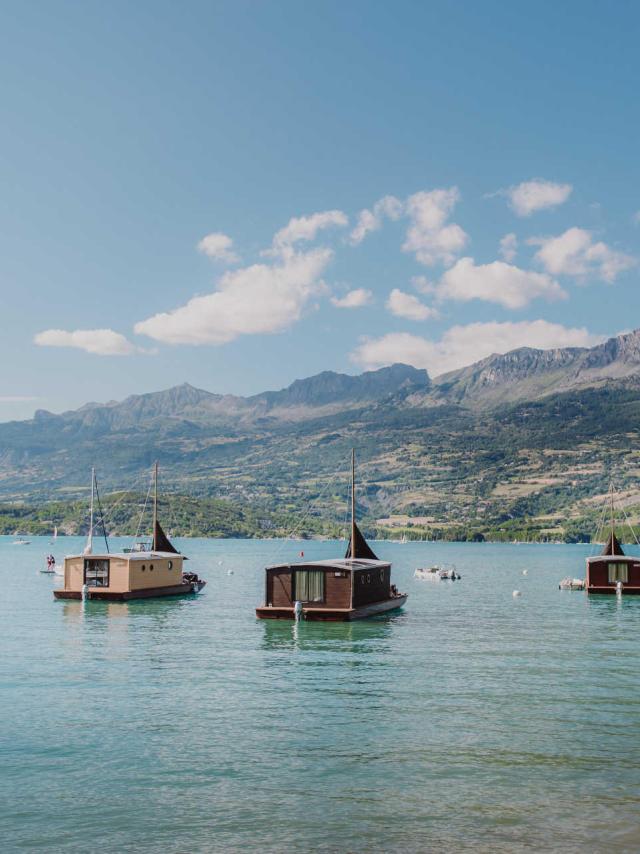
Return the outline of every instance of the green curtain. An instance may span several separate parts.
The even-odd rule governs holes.
[[[304,602],[320,602],[324,600],[324,572],[320,570],[297,570],[295,576],[295,599]]]

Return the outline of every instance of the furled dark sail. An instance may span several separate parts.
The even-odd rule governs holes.
[[[175,548],[166,535],[158,521],[156,520],[153,541],[153,551],[164,552],[179,554],[178,550]]]
[[[345,558],[351,558],[352,556],[357,559],[368,559],[379,560],[368,544],[359,529],[357,525],[354,525],[355,535],[355,547],[354,554],[351,553],[351,539],[349,540],[349,544],[346,553]]]
[[[603,556],[613,555],[620,556],[624,556],[624,552],[617,538],[613,532],[611,532],[602,553]]]

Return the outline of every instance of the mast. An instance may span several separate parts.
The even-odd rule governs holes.
[[[153,519],[152,551],[156,549],[156,532],[158,515],[157,511],[158,507],[158,463],[156,459],[154,466],[154,494]]]
[[[615,551],[615,547],[614,542],[615,534],[614,511],[614,502],[613,485],[613,481],[611,481],[610,486],[610,500],[611,522],[611,547],[612,555]]]
[[[355,507],[355,449],[352,448],[351,463],[351,560],[355,559],[356,524],[355,517],[356,508]]]
[[[95,480],[95,468],[92,466],[91,473],[91,488],[90,511],[90,522],[87,543],[84,552],[86,554],[92,554],[92,538],[94,523],[94,502]]]

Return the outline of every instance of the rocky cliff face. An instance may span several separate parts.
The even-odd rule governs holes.
[[[594,348],[560,348],[548,350],[520,348],[502,355],[495,354],[473,365],[441,376],[434,379],[434,397],[471,405],[492,406],[508,402],[537,399],[546,395],[599,384],[607,381],[634,377],[640,379],[640,330],[610,339]]]

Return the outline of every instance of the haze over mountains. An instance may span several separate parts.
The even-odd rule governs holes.
[[[153,460],[160,459],[165,489],[183,494],[225,497],[249,506],[306,508],[310,500],[317,500],[317,513],[337,517],[343,513],[343,480],[350,447],[358,447],[363,506],[369,514],[426,513],[436,517],[477,518],[479,512],[499,518],[522,512],[578,513],[567,508],[605,488],[613,465],[621,482],[632,485],[639,462],[635,455],[640,417],[640,330],[615,337],[596,347],[547,350],[518,349],[432,379],[426,371],[400,364],[355,376],[326,372],[295,382],[287,388],[247,397],[220,395],[186,385],[105,404],[92,403],[59,415],[39,410],[31,421],[0,423],[0,495],[3,500],[38,500],[84,496],[91,464],[96,466],[105,489],[141,487]]]

